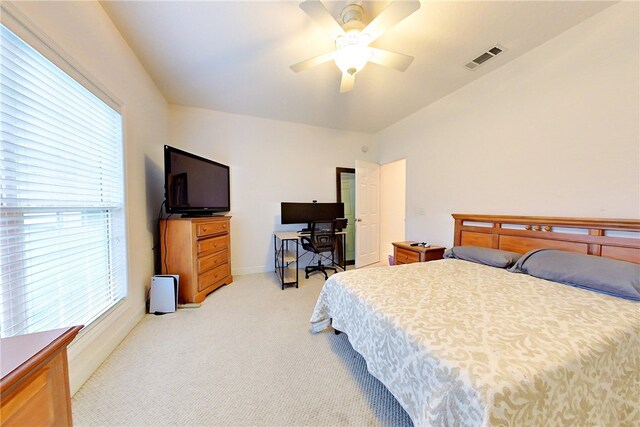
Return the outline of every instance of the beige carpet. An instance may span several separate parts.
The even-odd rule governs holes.
[[[282,292],[273,273],[236,276],[232,285],[221,288],[208,296],[200,309],[185,309],[161,316],[147,315],[73,397],[73,417],[76,426],[199,425],[232,426],[302,426],[373,425],[392,426],[411,425],[411,421],[387,389],[367,372],[365,361],[351,347],[345,334],[336,336],[330,330],[313,336],[309,331],[309,319],[323,282],[321,274],[302,281],[299,288],[287,288]]]

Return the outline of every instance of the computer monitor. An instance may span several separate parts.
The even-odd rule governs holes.
[[[332,220],[344,217],[344,203],[317,203],[281,202],[281,224],[306,224],[309,228],[311,221],[328,220]]]

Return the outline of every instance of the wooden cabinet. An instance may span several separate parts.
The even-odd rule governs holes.
[[[396,242],[392,243],[394,247],[394,257],[396,265],[435,260],[442,259],[444,254],[445,248],[440,246],[431,245],[427,247],[415,246],[411,246],[411,240],[406,242]]]
[[[3,427],[18,426],[72,426],[72,419],[66,348],[75,337],[82,326],[66,328],[0,339],[1,358],[0,403],[0,419]]]
[[[203,301],[206,295],[223,285],[232,283],[230,256],[230,216],[222,217],[196,218],[171,218],[160,221],[161,255],[162,274],[179,274],[179,303],[198,303]]]

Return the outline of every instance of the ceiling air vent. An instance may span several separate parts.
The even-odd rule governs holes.
[[[505,50],[501,45],[495,45],[487,50],[465,65],[466,68],[472,70],[476,68],[499,54]]]

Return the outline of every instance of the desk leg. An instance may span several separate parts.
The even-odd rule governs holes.
[[[346,259],[346,234],[341,234],[337,235],[337,237],[340,241],[342,246],[341,250],[342,254],[338,248],[337,247],[333,254],[337,254],[338,256],[338,263],[334,261],[332,264],[343,269],[343,271],[346,271],[347,260]],[[342,263],[339,262],[342,259]]]
[[[343,234],[342,237],[343,251],[343,255],[342,259],[343,263],[342,269],[343,267],[343,271],[346,271],[347,260],[346,259],[346,234]]]
[[[296,277],[296,288],[298,288],[299,279],[298,274],[299,276],[299,267],[298,263],[299,255],[299,248],[300,244],[299,240],[296,240],[296,259],[295,263]]]
[[[282,269],[283,267],[282,273],[281,286],[281,290],[284,290],[285,274],[285,269],[287,269],[287,267],[285,264],[284,254],[288,249],[288,240],[285,240],[281,243],[283,246],[281,250],[282,256]]]

